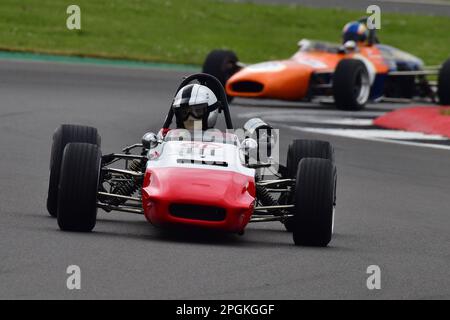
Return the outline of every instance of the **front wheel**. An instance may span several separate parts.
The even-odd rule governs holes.
[[[332,146],[329,142],[325,141],[317,140],[310,140],[299,139],[292,141],[288,148],[287,159],[286,164],[287,178],[295,179],[297,174],[300,161],[305,158],[318,158],[327,159],[334,163],[334,150]],[[287,218],[283,223],[287,231],[292,232],[293,228],[293,218]],[[292,198],[287,196],[285,204],[294,202]]]
[[[370,92],[370,81],[368,72],[366,66],[362,61],[355,59],[343,59],[338,64],[333,75],[333,94],[336,107],[342,110],[350,110],[354,111],[363,109],[369,98]]]
[[[53,136],[53,141],[51,149],[50,164],[50,172],[48,192],[47,203],[47,210],[51,216],[56,217],[57,213],[58,197],[58,186],[60,178],[61,164],[64,150],[67,144],[76,142],[93,144],[100,147],[101,143],[101,139],[96,128],[86,126],[78,125],[63,124],[57,128]]]
[[[334,198],[336,183],[336,176],[334,166],[330,160],[314,158],[304,158],[299,165],[296,179],[295,196],[295,212],[292,226],[294,244],[298,245],[326,247],[331,240],[333,231],[334,217]]]
[[[99,182],[101,163],[101,152],[98,146],[86,143],[70,143],[64,149],[61,167],[61,175],[59,185],[57,216],[57,221],[61,230],[68,231],[75,231],[88,232],[92,230],[96,224],[97,208],[97,194]]]

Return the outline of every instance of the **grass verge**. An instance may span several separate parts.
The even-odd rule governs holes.
[[[70,2],[59,0],[2,0],[0,15],[0,49],[6,50],[38,52],[56,54],[192,64],[201,64],[207,53],[214,48],[229,48],[235,50],[242,61],[249,62],[286,58],[295,53],[297,40],[307,38],[339,42],[341,28],[346,22],[360,18],[365,12],[334,9],[321,9],[282,5],[266,5],[241,2],[224,2],[212,0],[126,0],[80,0],[74,1],[81,9],[81,31],[66,29],[66,9]],[[428,64],[441,64],[450,54],[450,19],[446,17],[437,17],[382,13],[382,30],[378,33],[382,42],[398,47],[421,57]]]

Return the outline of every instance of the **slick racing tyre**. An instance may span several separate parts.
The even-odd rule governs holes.
[[[303,140],[299,139],[291,142],[288,148],[286,168],[287,170],[287,178],[295,179],[297,174],[299,164],[302,159],[307,158],[316,158],[329,159],[334,165],[334,151],[332,146],[329,142],[325,141],[315,140]],[[292,231],[292,218],[290,218],[286,220],[284,222],[287,231]],[[294,200],[288,198],[286,204],[288,204]]]
[[[450,106],[450,59],[448,59],[442,66],[439,72],[438,81],[438,92],[439,102],[441,105],[445,105]]]
[[[225,87],[227,80],[235,73],[240,69],[237,64],[238,59],[236,55],[233,51],[225,50],[212,50],[208,55],[203,65],[202,72],[212,75],[218,79],[221,83],[223,87]],[[228,102],[232,101],[233,97],[227,95]]]
[[[292,226],[293,230],[293,238],[295,245],[314,246],[326,247],[331,240],[333,229],[334,212],[335,176],[335,171],[333,163],[329,160],[325,159],[311,158],[306,158],[301,160],[299,165],[296,179],[295,198],[295,213]]]
[[[362,61],[354,59],[343,59],[338,64],[333,75],[333,94],[336,107],[342,110],[359,110],[363,109],[369,98],[370,92],[370,84],[369,75],[366,67]]]
[[[327,159],[334,162],[334,151],[332,146],[329,142],[320,140],[309,140],[297,139],[292,141],[288,148],[287,159],[286,168],[287,166],[287,173],[289,178],[295,178],[297,173],[297,169],[300,161],[304,158],[320,158]]]
[[[76,142],[90,143],[100,147],[101,141],[99,134],[97,133],[97,129],[86,126],[65,124],[58,127],[53,136],[53,141],[51,150],[50,165],[50,173],[47,203],[47,210],[51,216],[56,217],[57,211],[58,187],[62,157],[65,146],[69,143]]]
[[[96,224],[97,208],[97,195],[101,164],[101,151],[97,145],[86,143],[69,143],[64,149],[61,166],[61,173],[59,185],[57,216],[57,221],[61,230],[68,231],[90,232]]]

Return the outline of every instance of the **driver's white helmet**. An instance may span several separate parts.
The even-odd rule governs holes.
[[[188,84],[180,89],[175,96],[172,105],[176,121],[177,128],[183,128],[191,130],[194,129],[195,121],[201,121],[201,126],[203,130],[214,127],[217,121],[219,104],[218,100],[212,90],[206,86],[198,84]]]

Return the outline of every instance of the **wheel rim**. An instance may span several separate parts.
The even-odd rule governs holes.
[[[356,78],[354,89],[354,97],[355,97],[358,104],[361,105],[365,104],[367,102],[370,92],[370,83],[369,78],[367,73],[362,70],[358,74]]]

